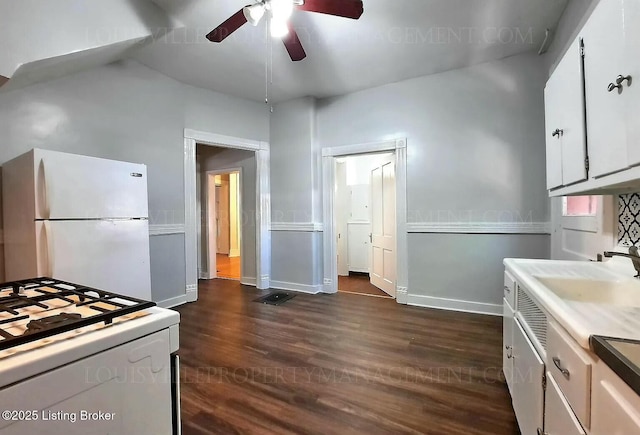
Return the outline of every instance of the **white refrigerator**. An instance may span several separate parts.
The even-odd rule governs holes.
[[[2,165],[3,221],[6,281],[14,281],[45,276],[151,301],[147,180],[146,165],[122,162],[37,149],[35,149]]]

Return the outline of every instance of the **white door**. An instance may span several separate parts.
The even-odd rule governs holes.
[[[602,0],[598,5],[584,27],[582,34],[585,46],[585,84],[590,163],[590,177],[597,177],[621,170],[627,167],[627,160],[625,102],[625,88],[620,94],[617,87],[610,90],[610,85],[615,85],[616,77],[622,73],[624,50],[623,21],[623,0]]]
[[[625,45],[624,68],[618,73],[624,77],[630,76],[632,80],[631,85],[625,80],[623,96],[624,95],[626,106],[625,112],[626,116],[628,161],[629,165],[636,165],[640,164],[640,56],[637,54],[640,53],[640,2],[637,0],[625,0],[624,19]]]
[[[56,152],[38,150],[34,154],[35,158],[37,215],[35,219],[79,219],[102,218],[148,218],[147,172],[146,166],[142,165]]]
[[[513,375],[512,399],[514,411],[522,434],[536,434],[539,429],[543,429],[543,415],[544,391],[542,383],[544,374],[544,364],[532,344],[527,337],[518,321],[516,319],[513,330]]]
[[[372,284],[395,298],[396,291],[396,188],[395,165],[395,156],[390,157],[371,170],[371,225],[372,229],[371,236],[371,265],[370,280]]]
[[[151,300],[150,264],[149,255],[149,235],[148,222],[144,220],[88,220],[86,221],[42,221],[36,222],[39,258],[38,275],[49,277],[146,300]]]

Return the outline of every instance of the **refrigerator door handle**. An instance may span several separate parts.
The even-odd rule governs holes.
[[[43,224],[45,236],[44,239],[45,239],[46,247],[45,251],[47,255],[47,267],[46,276],[49,278],[53,278],[54,270],[54,258],[55,260],[53,237],[52,230],[50,221],[44,221]]]
[[[47,177],[48,170],[46,168],[48,167],[44,159],[41,159],[39,167],[39,180],[38,193],[40,197],[40,206],[41,208],[40,213],[41,217],[45,219],[49,219],[51,215],[50,202],[50,191],[49,180]]]

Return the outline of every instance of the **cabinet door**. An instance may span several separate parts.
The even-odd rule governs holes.
[[[554,73],[547,82],[544,93],[545,101],[545,129],[546,151],[546,164],[547,188],[552,189],[563,185],[562,170],[562,147],[561,136],[552,134],[557,130],[561,128],[562,122],[561,116],[562,96],[562,84],[560,81],[561,77]]]
[[[640,54],[640,2],[637,0],[625,0],[624,11],[625,55],[624,54],[625,65],[623,69],[619,74],[632,77],[632,81],[630,87],[626,81],[623,95],[625,99],[626,107],[627,145],[629,165],[636,165],[640,164]]]
[[[592,421],[591,435],[627,435],[640,433],[640,397],[600,360],[596,368],[593,386]]]
[[[562,85],[561,89],[562,101],[561,133],[562,151],[562,167],[563,185],[569,185],[587,179],[586,159],[587,155],[585,120],[585,108],[583,62],[581,52],[581,39],[577,38],[558,66],[556,71]]]
[[[547,377],[547,387],[545,401],[545,408],[544,433],[548,435],[585,435],[585,431],[580,424],[552,375],[548,372]]]
[[[618,93],[619,89],[608,90],[609,84],[615,84],[616,78],[621,72],[624,54],[623,19],[623,4],[625,0],[602,0],[598,5],[587,22],[582,32],[585,48],[585,86],[586,92],[587,130],[590,161],[590,177],[598,177],[627,168],[626,124],[624,92]]]
[[[513,339],[514,317],[514,312],[505,298],[503,301],[503,371],[507,385],[511,394],[513,394]]]
[[[513,407],[516,415],[520,430],[523,435],[536,434],[538,430],[543,428],[543,421],[544,391],[543,387],[544,363],[527,337],[519,322],[515,320],[513,344],[513,388],[512,397]]]

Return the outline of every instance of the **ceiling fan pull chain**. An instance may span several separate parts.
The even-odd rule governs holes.
[[[269,39],[269,24],[267,19],[265,27],[265,104],[269,104],[269,84],[268,61]]]

